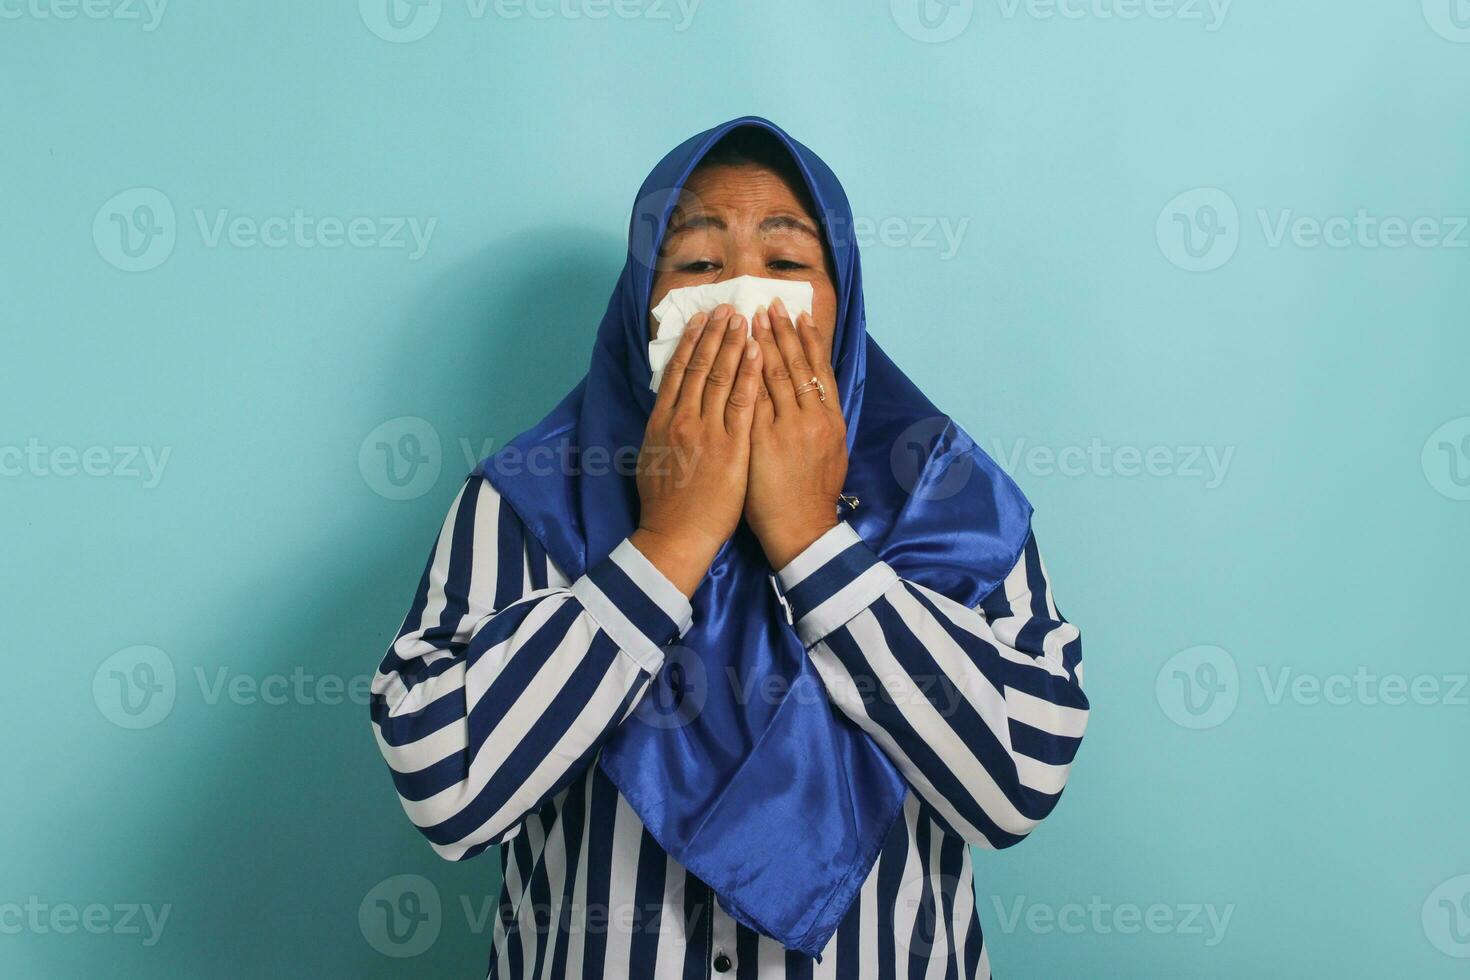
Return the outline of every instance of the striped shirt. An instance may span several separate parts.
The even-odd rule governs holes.
[[[1057,803],[1087,720],[1078,631],[1057,612],[1034,537],[1008,578],[974,609],[901,578],[843,522],[772,577],[834,707],[871,736],[905,777],[911,791],[870,875],[818,962],[738,924],[720,908],[710,889],[664,852],[595,761],[602,746],[647,690],[667,646],[690,627],[690,602],[627,540],[576,581],[569,581],[487,480],[472,476],[459,493],[437,539],[408,615],[373,681],[372,720],[404,809],[440,856],[457,861],[497,848],[503,876],[488,973],[492,978],[965,978],[990,976],[967,844],[996,849],[1019,842]]]

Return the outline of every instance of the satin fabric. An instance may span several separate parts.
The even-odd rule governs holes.
[[[693,626],[671,646],[645,697],[603,746],[598,762],[663,849],[706,884],[733,918],[792,949],[818,958],[867,876],[908,792],[904,779],[876,743],[833,708],[787,616],[759,543],[742,522],[693,598]],[[638,526],[638,500],[631,464],[654,403],[647,352],[649,306],[656,255],[679,190],[704,154],[725,134],[745,125],[768,129],[789,149],[809,187],[834,264],[838,302],[833,361],[851,456],[846,491],[861,501],[845,518],[901,577],[974,606],[1014,567],[1029,533],[1031,507],[1017,487],[963,431],[929,402],[867,335],[852,211],[835,174],[809,150],[767,120],[746,116],[696,135],[657,164],[639,192],[630,224],[628,258],[599,328],[587,375],[543,421],[482,462],[477,470],[497,488],[563,571],[575,578],[603,558]],[[562,460],[558,466],[529,466],[531,458]]]

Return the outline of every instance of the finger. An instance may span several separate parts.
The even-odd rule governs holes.
[[[741,365],[747,332],[747,322],[743,316],[737,314],[730,317],[713,365],[706,379],[706,389],[703,396],[701,412],[709,419],[721,419]]]
[[[779,298],[772,304],[772,330],[790,376],[793,393],[814,376],[814,371],[804,351],[795,326]],[[818,402],[814,389],[809,400],[804,394],[796,399],[800,407],[805,408],[808,401]]]
[[[760,308],[756,313],[754,335],[762,350],[763,380],[771,400],[774,415],[798,411],[790,374],[775,338],[775,328],[770,309]]]
[[[770,425],[774,422],[775,414],[774,404],[762,380],[757,389],[757,399],[752,426],[752,442],[759,440]],[[763,351],[760,359],[764,361]]]
[[[739,358],[738,373],[731,390],[725,408],[725,421],[727,432],[733,436],[743,435],[749,432],[756,410],[760,380],[761,349],[753,338],[748,338],[743,341]]]
[[[714,362],[715,355],[723,341],[728,319],[734,310],[726,303],[717,308],[711,315],[701,336],[696,343],[684,372],[682,387],[676,405],[677,410],[699,414],[704,392],[705,381]]]
[[[697,342],[708,319],[706,314],[700,313],[690,319],[673,354],[665,367],[655,401],[654,412],[667,411],[677,402],[683,378]]]
[[[838,404],[836,380],[831,364],[831,356],[825,340],[819,333],[810,314],[802,313],[797,317],[796,324],[798,337],[807,360],[813,367],[815,376],[819,378],[825,386],[826,401],[822,403],[830,410]]]

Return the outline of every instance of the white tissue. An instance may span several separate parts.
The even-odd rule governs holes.
[[[661,384],[663,372],[691,318],[699,313],[709,313],[722,304],[728,304],[747,319],[747,336],[751,331],[751,322],[756,308],[769,305],[779,296],[793,320],[800,314],[812,312],[813,287],[807,282],[768,279],[754,276],[742,276],[721,282],[671,290],[650,313],[658,325],[657,336],[649,345],[648,352],[652,375],[650,389],[656,392]]]

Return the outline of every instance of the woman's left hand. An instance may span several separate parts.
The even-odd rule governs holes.
[[[802,314],[794,324],[778,298],[770,309],[756,312],[753,333],[762,351],[764,392],[757,404],[751,435],[751,457],[744,518],[759,539],[772,569],[780,570],[837,522],[837,505],[847,471],[846,427],[830,362],[829,343],[819,336],[809,314]],[[795,392],[814,377],[825,387],[825,402],[814,385],[799,396]]]

